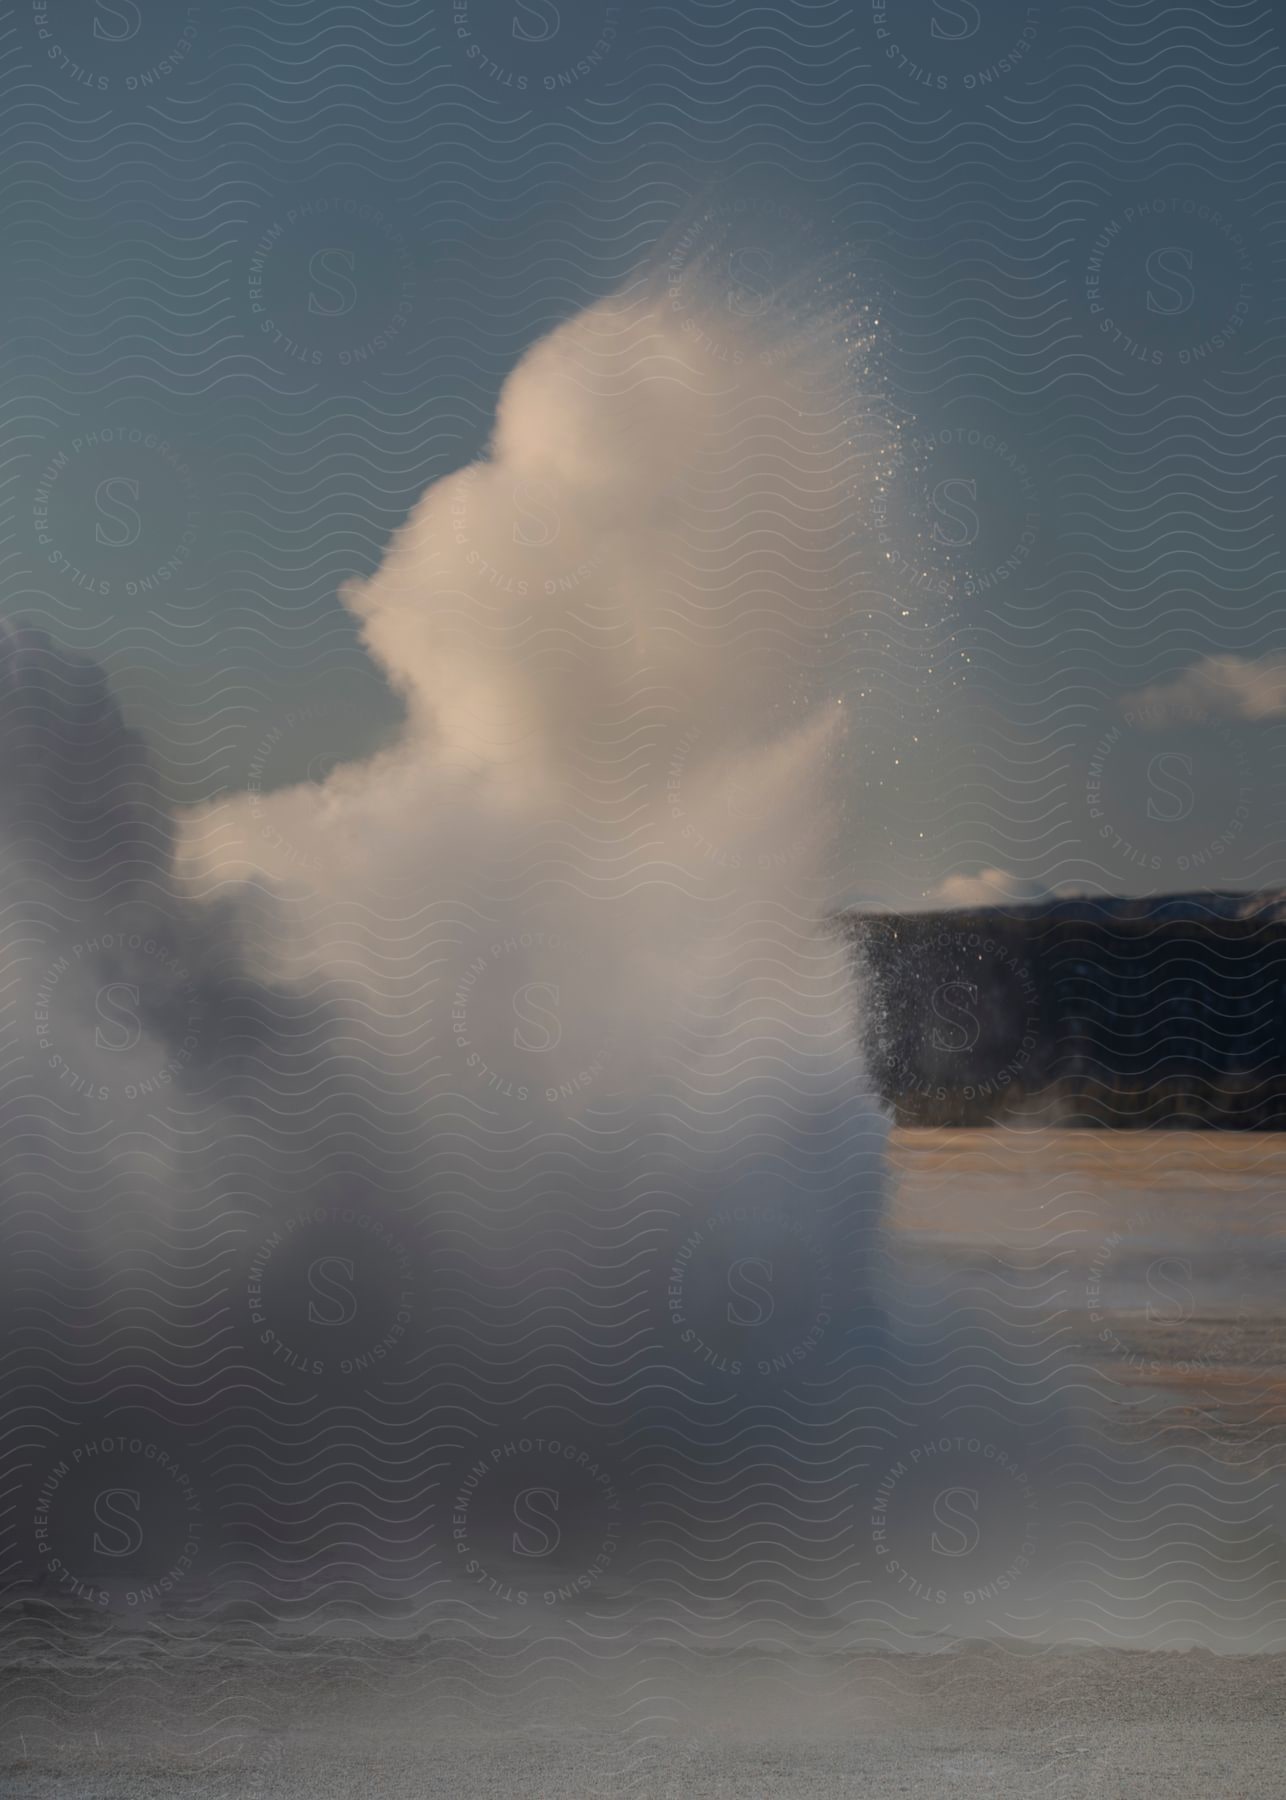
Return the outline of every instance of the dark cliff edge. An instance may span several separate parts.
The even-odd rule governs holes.
[[[931,1126],[1031,1122],[1109,1127],[1283,1128],[1286,1124],[1286,892],[1254,894],[1190,894],[1141,899],[1062,899],[1026,906],[915,914],[853,913],[846,915],[864,992],[864,1045],[876,1085],[900,1124]]]

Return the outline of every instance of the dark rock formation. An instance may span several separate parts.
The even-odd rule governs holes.
[[[1062,899],[1030,906],[902,915],[859,913],[848,917],[866,989],[866,1047],[877,1086],[902,1124],[980,1125],[1025,1114],[1048,1122],[1124,1127],[1165,1125],[1279,1129],[1286,1121],[1286,894],[1193,894],[1140,899]]]

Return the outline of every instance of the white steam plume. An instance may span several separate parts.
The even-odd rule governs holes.
[[[880,1137],[855,1061],[847,955],[825,924],[838,895],[836,776],[852,777],[844,685],[856,587],[864,576],[862,524],[883,442],[857,403],[855,351],[839,327],[746,321],[728,309],[695,330],[693,306],[654,295],[599,304],[535,346],[505,384],[489,459],[433,486],[416,506],[376,574],[346,591],[367,648],[405,702],[406,726],[393,749],[310,784],[212,807],[189,823],[184,866],[197,884],[264,878],[295,888],[309,926],[298,959],[361,984],[419,1070],[426,1098],[494,1134],[587,1131],[594,1146],[677,1132],[710,1178],[735,1186],[775,1166],[779,1201],[797,1204],[800,1184],[828,1191]]]

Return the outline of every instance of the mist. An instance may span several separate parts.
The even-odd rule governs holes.
[[[531,350],[503,387],[489,456],[426,492],[371,577],[344,590],[367,651],[403,704],[405,723],[389,748],[295,788],[254,790],[173,821],[99,674],[30,632],[9,639],[11,741],[36,796],[37,839],[9,856],[24,877],[19,931],[38,916],[21,1014],[46,1218],[78,1279],[71,1293],[28,1287],[29,1319],[75,1324],[70,1356],[33,1359],[33,1381],[60,1422],[37,1434],[36,1471],[119,1414],[138,1444],[184,1468],[204,1497],[200,1576],[266,1613],[296,1604],[403,1614],[525,1606],[512,1517],[541,1542],[541,1496],[557,1479],[559,1545],[541,1593],[573,1600],[626,1590],[659,1470],[664,1514],[701,1520],[687,1562],[727,1531],[728,1484],[744,1460],[804,1585],[771,1604],[813,1615],[818,1521],[831,1516],[837,1472],[822,1404],[800,1395],[879,1338],[874,1282],[885,1125],[860,1065],[851,956],[832,918],[844,890],[837,829],[856,748],[837,637],[868,563],[862,528],[888,447],[880,406],[861,391],[869,345],[855,316],[832,303],[749,316],[703,291],[701,272],[650,281],[571,320]],[[191,1553],[189,1509],[161,1482],[155,1504]],[[58,1561],[81,1588],[97,1591],[84,1544]],[[119,1173],[104,1185],[96,1158],[107,1144]],[[826,1474],[798,1458],[801,1425]]]

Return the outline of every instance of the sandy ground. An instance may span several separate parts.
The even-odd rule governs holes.
[[[203,1748],[170,1742],[164,1724],[130,1716],[126,1698],[111,1732],[79,1729],[39,1754],[11,1746],[0,1775],[4,1795],[109,1800],[190,1795],[204,1800],[371,1795],[392,1800],[483,1796],[580,1797],[617,1795],[764,1800],[790,1796],[985,1795],[1041,1800],[1281,1795],[1284,1659],[1096,1651],[1023,1654],[973,1645],[936,1657],[867,1657],[834,1671],[807,1667],[733,1671],[746,1699],[703,1719],[666,1720],[667,1697],[638,1688],[622,1714],[594,1723],[548,1708],[543,1719],[437,1717],[399,1701],[302,1704],[298,1690],[285,1718],[210,1736]]]
[[[1189,1426],[1195,1440],[1280,1467],[1286,1444],[1286,1134],[1000,1129],[897,1131],[892,1136],[891,1233],[911,1282],[921,1292],[983,1295],[1011,1319],[1024,1310],[1046,1322],[1062,1356],[1097,1372],[1107,1428],[1127,1431],[1141,1418],[1165,1418],[1175,1445]]]
[[[64,1800],[216,1800],[524,1796],[639,1796],[774,1800],[784,1797],[991,1795],[1036,1800],[1286,1794],[1286,1655],[1144,1649],[1156,1608],[1136,1619],[1109,1593],[1122,1648],[1022,1644],[928,1641],[922,1654],[764,1644],[700,1649],[701,1631],[678,1637],[545,1640],[533,1655],[508,1643],[390,1642],[252,1632],[221,1618],[189,1633],[160,1620],[131,1639],[49,1626],[29,1607],[0,1652],[0,1794]],[[1048,1322],[1060,1352],[1091,1371],[1105,1432],[1158,1457],[1238,1470],[1273,1507],[1286,1461],[1286,1136],[995,1131],[896,1133],[890,1233],[915,1291],[989,1295],[1000,1316]]]

